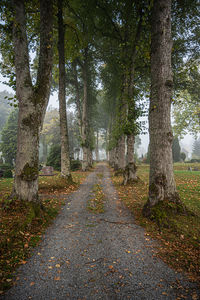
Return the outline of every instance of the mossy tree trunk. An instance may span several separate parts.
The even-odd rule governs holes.
[[[124,170],[125,168],[125,163],[126,165],[125,158],[125,136],[126,135],[122,134],[119,139],[118,142],[118,169],[120,170]]]
[[[70,181],[72,180],[71,172],[70,167],[69,143],[68,132],[67,122],[66,101],[66,82],[65,59],[65,55],[64,38],[65,40],[64,33],[63,15],[62,8],[62,0],[58,0],[57,4],[58,6],[58,43],[59,65],[59,103],[60,125],[61,147],[61,176],[65,178]]]
[[[33,86],[30,73],[28,46],[26,30],[25,9],[23,0],[22,2],[17,0],[13,2],[14,19],[13,26],[13,39],[15,60],[16,76],[16,95],[19,102],[19,110],[18,129],[16,162],[13,195],[26,202],[39,203],[38,196],[38,183],[39,133],[41,129],[45,112],[48,102],[50,92],[50,88],[52,67],[52,21],[53,17],[52,0],[40,0],[40,45],[39,62],[36,85]]]
[[[166,201],[170,201],[178,205],[181,203],[176,187],[173,170],[172,145],[173,136],[172,132],[170,116],[173,82],[172,76],[171,59],[172,42],[171,37],[171,0],[155,0],[154,3],[152,13],[152,23],[151,28],[152,32],[151,51],[151,93],[149,115],[150,148],[150,165],[149,188],[149,193],[148,200],[143,211],[145,216],[151,216],[153,207],[159,203]]]

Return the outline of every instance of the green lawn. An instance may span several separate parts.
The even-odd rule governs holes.
[[[145,227],[147,234],[152,236],[153,238],[158,239],[161,245],[158,250],[158,256],[178,271],[185,271],[193,280],[200,280],[200,208],[200,171],[189,171],[187,166],[196,167],[200,170],[200,164],[192,164],[176,163],[174,166],[174,171],[177,189],[182,200],[186,206],[194,214],[179,214],[169,213],[165,216],[166,220],[162,219],[160,224],[143,217],[142,211],[143,207],[147,200],[148,195],[149,165],[142,164],[138,166],[138,175],[141,180],[137,183],[133,185],[123,186],[122,183],[123,178],[120,176],[114,176],[113,180],[119,193],[121,199],[134,214],[136,223],[144,227]]]

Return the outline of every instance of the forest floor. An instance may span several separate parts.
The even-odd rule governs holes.
[[[66,199],[60,213],[44,235],[41,243],[35,249],[31,258],[21,265],[12,281],[14,282],[13,287],[5,294],[0,295],[0,299],[18,300],[31,299],[122,299],[199,299],[200,292],[196,283],[188,280],[184,275],[173,270],[165,263],[157,257],[158,243],[149,237],[142,227],[136,224],[133,215],[120,200],[111,180],[110,171],[106,164],[100,163],[89,175],[77,191],[64,196]]]

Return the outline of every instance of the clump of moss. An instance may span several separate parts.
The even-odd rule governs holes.
[[[20,176],[23,180],[30,181],[37,179],[38,175],[38,164],[34,164],[32,167],[29,163],[26,163],[22,171]]]
[[[181,204],[181,203],[174,202],[167,200],[166,200],[158,202],[154,207],[153,206],[150,210],[150,219],[154,221],[158,224],[159,228],[167,227],[169,228],[171,223],[170,219],[175,216],[178,215],[184,214],[186,213],[185,209]]]

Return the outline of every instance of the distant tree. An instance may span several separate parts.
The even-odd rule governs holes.
[[[180,158],[181,150],[179,142],[178,137],[175,137],[173,140],[172,149],[173,161],[175,162],[179,162],[181,157]]]
[[[184,161],[185,161],[186,157],[186,154],[183,152],[181,152],[180,155],[181,160]]]
[[[15,109],[15,110],[11,112],[5,125],[2,130],[1,137],[0,151],[2,151],[2,155],[7,163],[11,165],[13,164],[13,160],[15,160],[17,148],[17,133],[18,113],[18,109]]]
[[[11,98],[14,95],[7,93],[9,92],[4,91],[2,92],[0,92],[0,131],[1,131],[5,124],[12,109],[12,108],[9,104],[8,99],[7,101],[7,97]]]
[[[61,167],[61,146],[57,144],[56,145],[52,145],[50,148],[50,149],[47,159],[47,165],[50,166],[54,167],[54,169],[60,171]]]
[[[200,139],[196,140],[195,140],[193,144],[192,158],[196,158],[199,159],[200,157]]]
[[[146,163],[148,163],[149,165],[150,161],[150,147],[148,145],[148,150],[146,156]]]

